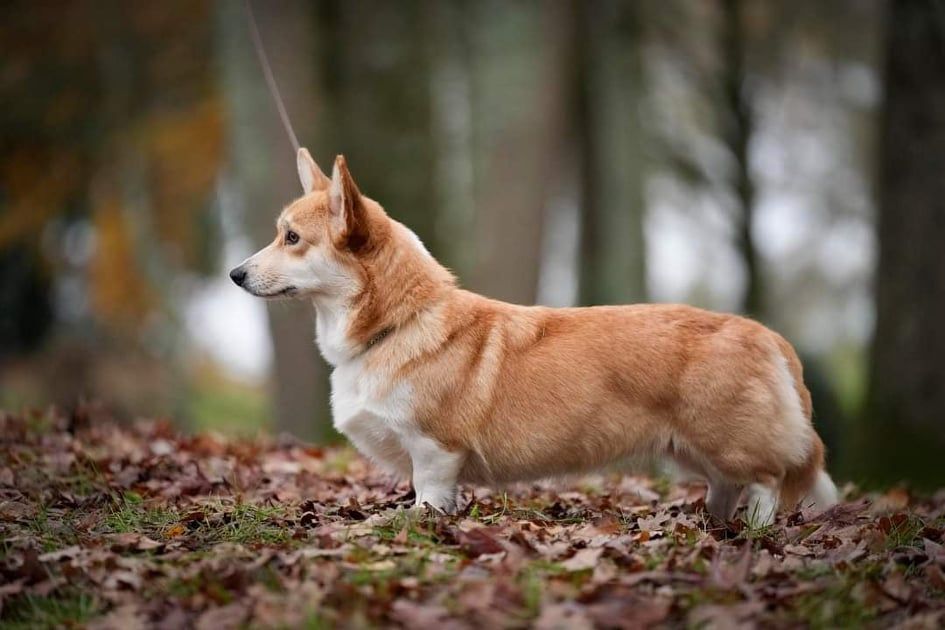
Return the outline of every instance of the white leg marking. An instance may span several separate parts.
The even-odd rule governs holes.
[[[761,527],[769,525],[774,522],[778,504],[778,495],[776,490],[762,484],[755,483],[748,487],[749,496],[746,516],[750,526],[755,527]]]
[[[438,510],[449,513],[455,512],[456,506],[457,478],[465,458],[464,454],[446,450],[435,441],[423,435],[414,434],[403,440],[412,460],[413,482],[416,494],[416,506],[421,507],[426,503]]]
[[[706,508],[710,514],[723,521],[727,521],[731,519],[737,507],[743,488],[742,486],[718,480],[709,482],[706,500]]]
[[[821,511],[825,510],[834,505],[838,502],[838,492],[834,483],[826,471],[820,470],[813,486],[808,494],[802,501],[802,507],[809,507],[814,510]]]

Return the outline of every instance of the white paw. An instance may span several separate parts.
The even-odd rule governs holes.
[[[761,484],[752,484],[749,488],[749,496],[746,514],[746,519],[749,525],[754,528],[763,527],[770,525],[774,522],[778,505],[778,497],[775,491]]]
[[[422,510],[426,508],[430,509],[441,514],[456,514],[456,502],[455,497],[451,497],[441,494],[430,496],[426,496],[418,494],[414,507],[417,510]]]

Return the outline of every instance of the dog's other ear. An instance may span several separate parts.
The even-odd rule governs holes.
[[[335,160],[330,186],[330,205],[332,216],[332,224],[336,242],[353,250],[361,249],[367,242],[369,236],[367,218],[361,194],[350,173],[344,155],[338,155]]]
[[[317,190],[324,190],[328,188],[330,184],[330,180],[321,170],[315,162],[309,152],[306,148],[299,148],[297,156],[297,167],[300,180],[304,193],[307,194]]]

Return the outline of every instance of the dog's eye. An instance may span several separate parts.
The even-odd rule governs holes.
[[[299,236],[296,232],[289,230],[286,234],[285,238],[285,242],[290,245],[296,244],[299,240]]]

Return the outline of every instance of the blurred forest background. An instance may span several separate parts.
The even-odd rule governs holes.
[[[412,228],[467,287],[504,300],[555,305],[675,301],[752,315],[783,333],[799,347],[815,397],[816,421],[832,450],[831,465],[840,476],[873,483],[907,479],[920,486],[945,482],[945,117],[945,4],[935,0],[647,0],[475,1],[266,0],[253,3],[261,33],[300,140],[324,167],[344,152],[362,189]],[[325,367],[314,346],[311,305],[256,301],[228,282],[226,269],[271,240],[276,212],[300,193],[292,148],[283,131],[251,44],[242,0],[13,2],[0,8],[0,402],[5,408],[99,400],[119,417],[166,415],[186,426],[242,432],[284,430],[313,441],[331,439]]]

